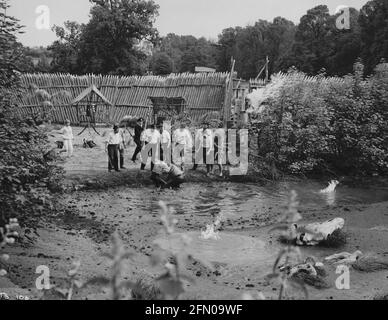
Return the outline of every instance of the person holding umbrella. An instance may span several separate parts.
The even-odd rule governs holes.
[[[133,155],[132,160],[135,164],[136,163],[137,157],[140,152],[141,152],[143,144],[142,146],[142,144],[141,137],[144,130],[144,120],[143,118],[139,118],[137,121],[135,128],[135,130],[134,141],[136,145],[136,149]]]

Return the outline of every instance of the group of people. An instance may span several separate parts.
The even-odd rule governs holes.
[[[185,178],[184,171],[174,164],[168,164],[163,161],[163,150],[169,149],[171,145],[171,137],[169,132],[161,127],[157,129],[155,125],[151,125],[148,129],[144,129],[144,119],[140,117],[137,121],[134,131],[133,139],[136,145],[136,148],[132,157],[132,160],[135,164],[139,155],[143,151],[143,147],[148,145],[150,151],[148,155],[152,157],[153,150],[160,150],[160,159],[154,160],[154,157],[151,162],[151,179],[157,187],[164,188],[174,188],[178,187],[183,183]],[[110,173],[113,170],[120,172],[120,169],[125,169],[124,164],[124,155],[126,143],[125,144],[124,130],[121,130],[118,124],[115,124],[112,132],[109,133],[106,142],[106,151],[108,154],[108,169]],[[142,157],[141,170],[145,170],[146,165],[144,157]]]
[[[132,158],[132,162],[136,162],[138,155],[143,150],[143,146],[148,146],[149,151],[148,156],[152,158],[151,165],[151,171],[153,171],[155,166],[154,161],[173,163],[172,154],[172,141],[174,144],[174,151],[178,151],[178,156],[180,164],[181,170],[184,171],[185,161],[185,152],[189,146],[193,146],[191,133],[183,123],[179,128],[174,131],[172,139],[169,131],[165,129],[162,124],[158,127],[152,125],[147,129],[143,130],[143,119],[139,119],[135,129],[135,133],[134,140],[136,144],[136,149]],[[219,161],[219,142],[217,137],[210,128],[208,123],[204,123],[201,129],[196,132],[194,147],[201,149],[202,152],[195,152],[200,150],[195,150],[194,154],[202,154],[202,159],[194,159],[195,164],[192,170],[197,170],[199,162],[203,161],[203,164],[206,164],[207,174],[209,176],[214,169],[214,163],[217,163],[221,177],[223,173],[223,168]],[[145,169],[146,165],[145,161],[142,161],[141,170]],[[152,157],[155,150],[160,154]],[[214,159],[210,159],[211,155],[214,155]],[[165,154],[166,150],[168,154]]]
[[[139,118],[134,128],[134,134],[130,133],[136,146],[132,159],[133,163],[136,163],[140,153],[142,153],[140,170],[145,170],[147,159],[151,157],[151,179],[157,187],[166,188],[177,187],[184,182],[185,176],[185,152],[189,146],[193,146],[191,133],[184,124],[174,131],[173,138],[168,130],[161,126],[150,125],[147,129],[143,127],[145,122],[143,118]],[[197,149],[201,148],[203,152],[195,152],[195,155],[202,154],[203,159],[195,159],[192,171],[198,169],[198,163],[202,161],[206,165],[207,175],[210,175],[214,168],[213,162],[218,164],[221,177],[223,170],[222,165],[218,163],[218,140],[216,136],[213,139],[213,132],[209,127],[209,125],[205,123],[201,129],[197,131],[194,144]],[[126,145],[125,130],[121,129],[119,125],[115,124],[112,131],[107,135],[105,142],[105,150],[108,156],[108,168],[109,172],[115,171],[119,172],[126,167],[124,162]],[[73,154],[73,141],[74,137],[69,120],[65,120],[65,126],[60,130],[53,130],[62,134],[63,140],[63,147],[62,152],[66,152],[70,158]],[[177,151],[180,164],[175,164],[172,158],[172,143],[174,143],[174,150]],[[208,158],[214,154],[214,159]],[[152,154],[156,151],[159,154]]]

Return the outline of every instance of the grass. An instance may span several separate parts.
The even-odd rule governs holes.
[[[145,301],[156,300],[160,300],[162,294],[159,287],[152,281],[144,279],[139,279],[135,284],[135,285],[132,290],[132,299],[135,300]]]
[[[317,289],[326,289],[331,287],[327,280],[322,276],[318,274],[319,275],[312,275],[304,272],[300,272],[293,276],[293,278],[294,278],[300,281],[301,281],[307,285],[311,286]]]
[[[330,235],[329,235],[327,239],[321,242],[320,242],[319,246],[327,248],[339,248],[344,246],[347,242],[347,233],[342,230],[336,230]]]
[[[388,301],[388,293],[386,294],[382,294],[375,296],[373,300],[379,300]]]

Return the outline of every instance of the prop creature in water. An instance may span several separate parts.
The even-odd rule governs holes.
[[[343,218],[337,218],[321,223],[312,223],[304,226],[292,225],[295,229],[296,235],[296,244],[299,246],[314,246],[328,239],[335,231],[344,229],[345,221]]]
[[[325,194],[331,193],[335,192],[336,188],[340,183],[340,182],[336,180],[332,180],[327,188],[324,189],[320,191],[320,193]]]
[[[201,232],[201,238],[205,240],[220,240],[220,236],[218,231],[217,231],[220,227],[224,219],[224,215],[222,214],[220,214],[214,223],[210,225],[207,225],[206,230]]]
[[[215,231],[215,229],[214,225],[208,225],[206,229],[206,230],[201,232],[201,238],[205,240],[220,240],[220,236],[218,231]]]

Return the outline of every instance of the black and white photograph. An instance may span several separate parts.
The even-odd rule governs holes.
[[[0,301],[132,301],[141,319],[231,316],[238,319],[267,301],[356,301],[388,300],[388,0],[0,0]]]

